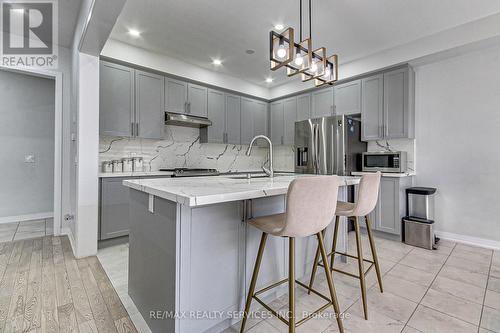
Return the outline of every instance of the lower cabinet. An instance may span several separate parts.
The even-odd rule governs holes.
[[[100,178],[100,185],[99,212],[99,229],[98,240],[105,240],[129,235],[130,216],[129,218],[129,188],[124,186],[122,183],[124,179],[134,179],[153,178],[170,177],[168,176],[153,176],[149,177],[118,177]]]
[[[373,212],[369,216],[372,228],[372,229],[396,235],[401,235],[401,229],[402,219],[405,215],[406,211],[406,200],[405,189],[412,186],[412,177],[403,177],[399,178],[389,177],[382,177],[380,186],[379,199]]]

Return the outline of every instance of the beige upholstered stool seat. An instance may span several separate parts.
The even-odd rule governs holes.
[[[285,225],[285,221],[286,217],[285,213],[280,213],[282,214],[278,214],[254,218],[247,222],[251,225],[255,227],[268,234],[279,236],[281,232]]]
[[[353,212],[355,208],[355,204],[354,203],[339,201],[337,201],[336,211],[336,215],[339,216],[346,217],[353,216]]]

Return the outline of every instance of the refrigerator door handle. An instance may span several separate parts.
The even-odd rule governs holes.
[[[320,173],[319,166],[319,129],[318,124],[315,124],[313,129],[314,153],[314,168],[315,174],[319,174]]]

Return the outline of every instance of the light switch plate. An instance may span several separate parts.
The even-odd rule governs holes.
[[[35,155],[33,154],[27,154],[29,155],[25,155],[24,161],[26,162],[24,163],[35,163]]]

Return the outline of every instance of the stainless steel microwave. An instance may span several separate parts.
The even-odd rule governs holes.
[[[402,173],[406,172],[407,168],[407,156],[406,152],[403,152],[364,152],[362,155],[362,171],[371,172],[379,171],[389,173]]]

